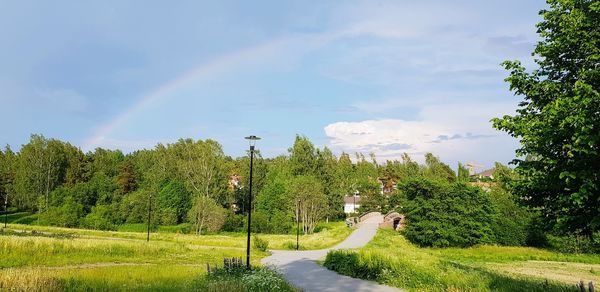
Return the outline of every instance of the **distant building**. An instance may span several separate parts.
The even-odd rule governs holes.
[[[493,180],[496,169],[497,168],[493,168],[477,173],[471,176],[472,177],[480,179],[489,179]]]
[[[396,182],[391,179],[385,178],[378,178],[378,182],[379,180],[381,194],[388,195],[390,195],[393,191],[397,189],[397,186]]]
[[[239,175],[235,174],[230,176],[228,184],[231,191],[232,190],[233,190],[241,188],[241,178]]]
[[[348,196],[344,197],[344,213],[349,214],[357,212],[357,210],[360,206],[361,197],[357,195],[352,195],[354,196]]]

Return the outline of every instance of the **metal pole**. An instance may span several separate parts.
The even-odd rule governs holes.
[[[252,201],[252,189],[253,167],[253,157],[254,147],[252,144],[250,147],[250,153],[251,157],[250,162],[250,176],[249,183],[248,204],[248,218],[247,239],[247,259],[246,257],[247,264],[247,268],[250,269],[250,245],[251,223]]]
[[[299,250],[299,201],[297,201],[296,213],[298,214],[296,214],[297,220],[297,243],[296,250]]]
[[[4,228],[8,227],[7,226],[7,209],[8,197],[8,193],[5,193],[5,207],[4,209],[5,213]]]
[[[147,242],[149,242],[150,236],[150,230],[151,212],[151,205],[152,193],[149,194],[148,209],[148,216],[147,233]]]

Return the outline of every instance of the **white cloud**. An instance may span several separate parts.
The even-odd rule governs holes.
[[[412,155],[415,159],[420,161],[424,153],[431,152],[441,157],[444,161],[453,165],[458,161],[464,162],[473,161],[489,165],[496,161],[505,163],[513,159],[516,141],[507,135],[492,128],[489,120],[494,117],[512,113],[515,107],[510,103],[490,103],[488,104],[464,104],[434,105],[424,106],[416,120],[388,119],[358,121],[360,122],[338,122],[327,125],[324,129],[327,136],[331,139],[329,147],[336,151],[374,153],[379,157],[385,159],[397,159],[404,152]]]

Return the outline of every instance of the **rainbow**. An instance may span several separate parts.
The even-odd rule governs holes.
[[[196,80],[224,73],[233,68],[241,65],[245,62],[254,60],[263,56],[268,56],[282,47],[289,43],[289,39],[277,39],[254,46],[245,48],[229,53],[220,56],[207,63],[202,64],[192,69],[187,71],[175,78],[156,88],[146,95],[141,98],[126,110],[114,117],[105,124],[98,127],[91,137],[87,138],[81,147],[86,150],[91,150],[101,145],[114,130],[126,122],[133,116],[143,111],[148,105],[156,102],[178,89]]]

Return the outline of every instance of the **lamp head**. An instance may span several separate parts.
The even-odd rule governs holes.
[[[261,138],[254,135],[250,135],[250,136],[244,138],[247,140],[248,140],[251,147],[254,147],[256,143],[256,141],[261,139]]]

